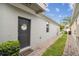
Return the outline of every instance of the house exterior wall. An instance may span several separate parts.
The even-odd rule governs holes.
[[[74,4],[73,8],[74,6],[73,12],[72,21],[71,25],[72,23],[71,28],[72,32],[72,36],[74,39],[75,43],[73,44],[77,44],[76,45],[79,49],[79,4],[77,3],[78,4]]]
[[[75,46],[79,47],[79,4],[74,4],[73,8],[74,6],[73,12],[72,21],[71,25],[72,24],[71,26],[72,36],[74,38],[74,42],[72,43],[77,44]]]
[[[77,34],[76,29],[76,20],[75,20],[71,27],[71,33],[73,34],[71,34],[76,41],[76,32]]]
[[[71,29],[73,37],[77,40],[77,37],[79,37],[79,14],[78,16],[77,14],[76,18],[74,18],[75,21],[73,23],[71,27]],[[78,14],[78,12],[76,13]]]
[[[50,28],[48,33],[47,31],[46,33],[46,27],[47,21],[44,20],[46,19],[40,18],[34,15],[19,9],[20,8],[17,8],[9,4],[0,4],[0,28],[1,26],[0,31],[0,42],[2,42],[10,40],[18,40],[18,16],[20,16],[31,20],[31,31],[30,38],[31,36],[30,42],[32,43],[30,43],[32,48],[35,49],[39,47],[43,44],[48,41],[48,39],[52,38],[53,37],[57,37],[57,33],[59,33],[60,29],[59,31],[59,26],[58,26],[55,24],[51,22],[51,23],[48,24],[50,25],[49,28]]]
[[[76,27],[77,32],[76,36],[77,35],[78,38],[79,36],[79,14],[77,18],[77,24],[76,25],[77,29]]]

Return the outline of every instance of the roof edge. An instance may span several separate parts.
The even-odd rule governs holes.
[[[59,26],[61,25],[55,21],[47,16],[43,14],[41,14],[42,16],[48,19],[54,23],[55,24]]]

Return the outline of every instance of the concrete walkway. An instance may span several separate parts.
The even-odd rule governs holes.
[[[60,35],[57,37],[49,39],[50,40],[45,43],[44,44],[41,48],[39,48],[27,56],[41,56],[51,44],[52,44],[62,35]]]
[[[75,39],[72,39],[74,38],[70,35],[68,35],[68,37],[64,51],[63,55],[66,56],[79,56],[79,51],[77,50],[79,50]]]

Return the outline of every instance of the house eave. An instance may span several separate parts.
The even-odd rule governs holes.
[[[51,22],[57,25],[57,26],[61,26],[60,25],[50,18],[46,16],[42,13],[37,14],[35,11],[24,5],[19,3],[20,4],[14,3],[16,4],[13,3],[11,3],[9,4],[20,9],[25,11],[26,12],[27,12],[34,15],[38,17],[43,18],[47,21],[50,22]],[[46,17],[48,20],[45,19]]]
[[[73,26],[72,25],[76,19],[78,15],[79,11],[78,13],[78,4],[74,4],[74,6],[73,13],[71,18],[71,22],[69,26]]]
[[[46,5],[45,7],[43,3],[24,3],[22,4],[30,8],[36,12],[37,14],[42,12],[45,11]],[[42,6],[43,6],[43,7],[42,8]]]

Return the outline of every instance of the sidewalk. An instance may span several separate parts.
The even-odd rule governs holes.
[[[70,35],[68,35],[68,37],[64,51],[63,55],[66,56],[79,56],[79,53],[77,45],[75,39],[72,39],[74,38]]]
[[[27,56],[40,56],[46,51],[48,47],[56,41],[61,35],[60,35],[57,37],[49,39],[49,41],[45,43],[44,44],[42,47],[36,50]]]

